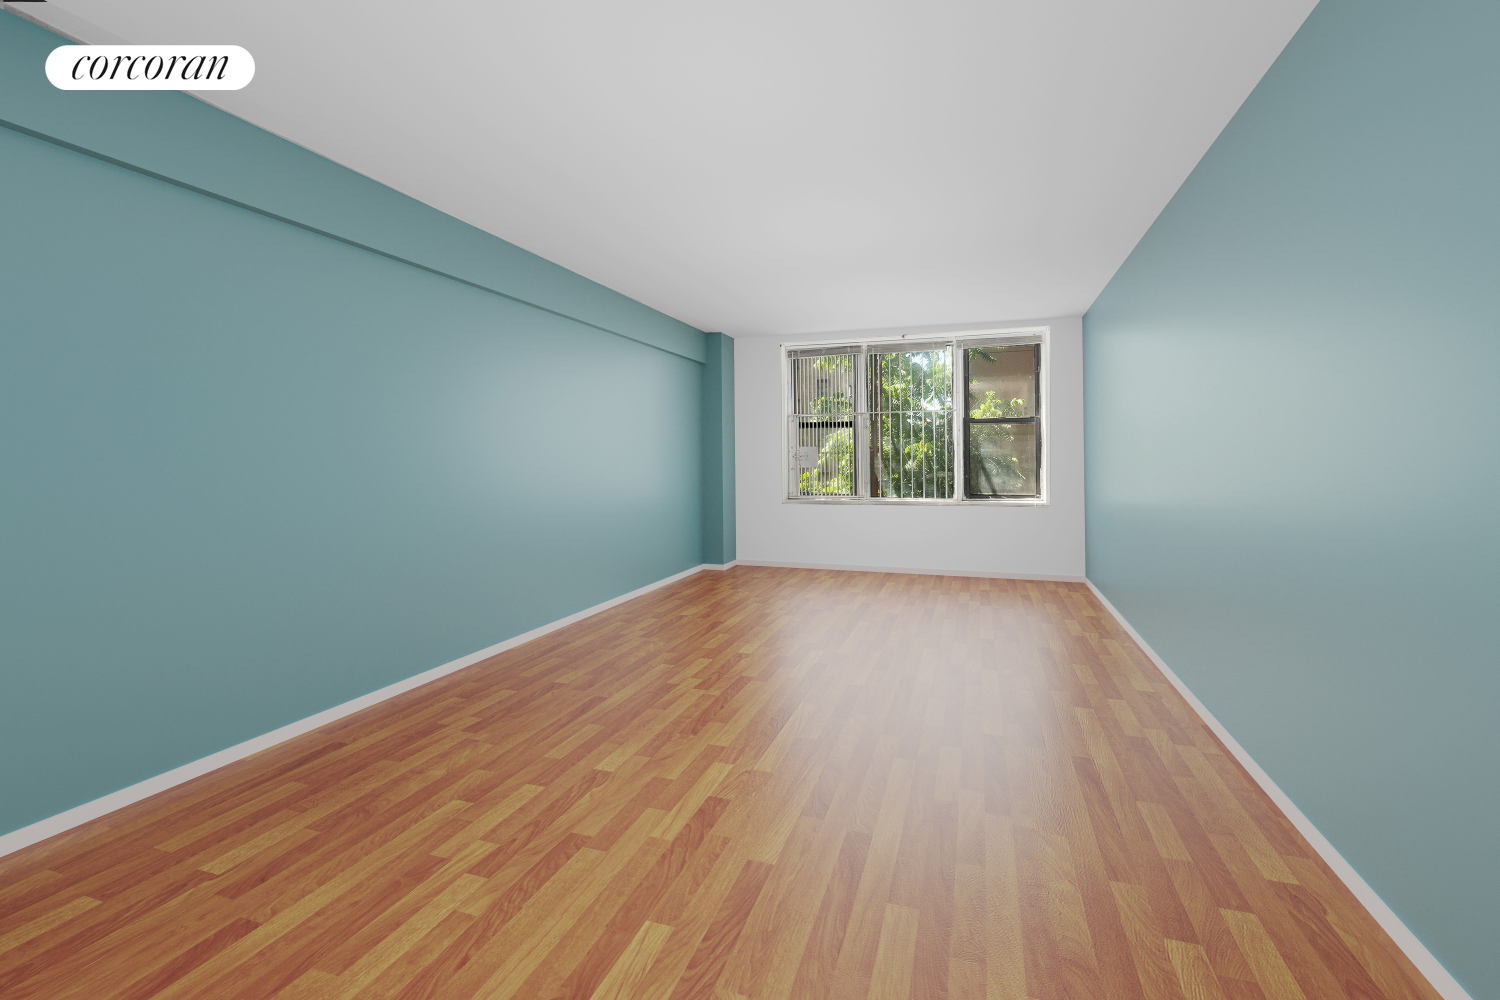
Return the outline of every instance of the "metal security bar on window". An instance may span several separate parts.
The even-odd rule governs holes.
[[[1041,448],[1039,420],[1040,346],[1036,344],[969,346],[965,353],[966,406],[964,423],[965,441],[965,495],[975,498],[1031,498],[1040,496]]]
[[[953,397],[953,354],[950,344],[902,345],[901,350],[884,350],[871,346],[866,357],[868,412],[868,495],[875,498],[944,499],[954,498]]]
[[[790,494],[794,497],[850,497],[858,495],[856,462],[857,396],[857,362],[859,355],[856,348],[854,353],[831,353],[790,358],[790,407],[789,424]]]

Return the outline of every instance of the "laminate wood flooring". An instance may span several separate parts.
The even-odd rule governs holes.
[[[699,574],[0,860],[0,995],[10,1000],[501,998],[604,1000],[996,998],[1042,1000],[1435,1000],[1436,994],[1082,584],[742,567]]]

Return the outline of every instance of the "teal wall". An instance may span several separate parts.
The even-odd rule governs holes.
[[[705,335],[181,94],[54,92],[42,75],[42,60],[59,39],[6,13],[0,20],[0,422],[0,832],[9,831],[699,564],[705,547],[702,484],[723,476],[705,445]]]
[[[721,332],[706,335],[706,356],[703,386],[703,464],[704,470],[702,502],[703,516],[703,562],[719,565],[736,560],[735,471],[734,340]]]
[[[1500,370],[1500,3],[1323,0],[1085,317],[1088,575],[1474,997],[1499,996],[1500,744],[1494,714],[1500,695],[1498,615]]]

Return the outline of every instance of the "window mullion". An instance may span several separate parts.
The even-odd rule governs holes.
[[[871,476],[869,439],[871,431],[869,426],[868,371],[868,348],[862,345],[855,357],[855,370],[853,374],[855,399],[854,441],[855,453],[853,466],[856,482],[854,494],[862,499],[870,496],[869,481]]]
[[[1043,494],[1042,484],[1045,477],[1043,437],[1047,429],[1043,425],[1042,417],[1043,412],[1042,345],[1039,344],[1033,348],[1033,376],[1034,412],[1033,421],[1035,429],[1035,457],[1036,495],[1040,498]]]
[[[963,422],[967,412],[968,378],[967,351],[961,349],[959,342],[955,340],[951,347],[952,353],[951,373],[952,377],[952,389],[950,395],[952,429],[950,439],[953,455],[951,466],[953,470],[953,497],[957,500],[967,500],[966,477],[966,443]]]

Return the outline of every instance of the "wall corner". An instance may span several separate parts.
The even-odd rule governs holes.
[[[705,333],[705,361],[701,402],[702,450],[703,562],[715,565],[728,564],[736,559],[734,383],[734,340],[724,333]]]

